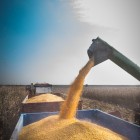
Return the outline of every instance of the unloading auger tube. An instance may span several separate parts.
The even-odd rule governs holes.
[[[92,43],[87,52],[89,57],[90,58],[94,59],[94,61],[95,65],[96,65],[108,59],[109,59],[115,63],[130,74],[138,80],[140,81],[140,67],[134,63],[132,61],[122,54],[115,49],[106,42],[101,39],[102,38],[97,37],[97,38],[92,40]]]

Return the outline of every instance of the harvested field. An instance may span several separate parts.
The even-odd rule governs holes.
[[[138,85],[136,86],[85,86],[83,93],[83,97],[84,97],[97,100],[102,101],[113,104],[121,106],[128,108],[133,109],[139,106],[140,104],[140,86]]]
[[[27,94],[27,91],[25,90],[25,86],[1,86],[0,89],[0,140],[9,140],[9,139],[14,128],[18,120],[20,114],[21,104],[21,103]]]
[[[86,98],[92,99],[105,102],[108,103],[121,106],[127,108],[133,109],[139,106],[140,106],[140,85],[136,85],[132,86],[128,85],[129,86],[125,85],[126,86],[120,85],[121,86],[117,85],[85,85],[84,87],[83,94],[82,96]],[[59,86],[55,85],[57,86],[53,86],[53,91],[56,92],[61,92],[65,94],[67,91],[69,87],[70,86]]]
[[[140,86],[89,86],[89,85],[84,87],[83,94],[84,95],[81,99],[83,100],[83,109],[99,109],[106,112],[119,111],[121,114],[122,118],[131,122],[134,122],[134,115],[133,108],[139,103],[140,95]],[[0,140],[7,140],[10,138],[12,131],[13,131],[18,119],[20,112],[20,107],[21,103],[26,96],[27,95],[27,91],[25,90],[25,86],[0,86]],[[66,97],[66,93],[69,87],[70,86],[60,85],[54,85],[53,88],[53,92],[58,93],[63,93]],[[132,104],[128,105],[127,100],[130,100],[131,99],[130,103]]]

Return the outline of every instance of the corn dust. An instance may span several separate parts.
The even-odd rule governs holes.
[[[66,101],[64,103],[61,108],[60,114],[60,118],[67,119],[73,118],[75,116],[76,112],[76,111],[80,97],[81,93],[82,93],[83,85],[85,77],[93,66],[94,66],[93,61],[90,61],[80,70],[78,75],[70,87],[70,88],[67,94],[68,94]]]

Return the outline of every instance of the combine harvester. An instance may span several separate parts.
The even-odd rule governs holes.
[[[130,140],[140,140],[140,126],[136,125],[126,121],[114,116],[101,111],[97,109],[93,109],[95,110],[78,110],[77,113],[76,117],[79,119],[84,120],[89,120],[89,121],[97,124],[107,128],[123,136],[124,136]],[[140,68],[126,57],[112,47],[104,41],[102,40],[98,37],[97,39],[93,39],[93,42],[88,50],[88,54],[89,58],[94,60],[95,64],[96,65],[108,59],[109,59],[118,65],[126,71],[137,79],[140,80]],[[35,122],[44,118],[51,115],[58,114],[58,112],[41,112],[39,113],[25,113],[21,114],[21,115],[13,133],[10,140],[16,140],[18,139],[18,135],[22,128],[22,127],[34,122]]]

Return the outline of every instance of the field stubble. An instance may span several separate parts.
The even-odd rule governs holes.
[[[25,90],[25,86],[1,86],[0,89],[0,140],[7,140],[9,139],[14,128],[18,120],[20,113],[21,107],[21,103],[27,94],[27,91]]]
[[[121,106],[126,108],[133,109],[139,106],[140,104],[140,86],[85,86],[83,93],[83,97],[84,97],[97,100],[113,104]]]

